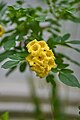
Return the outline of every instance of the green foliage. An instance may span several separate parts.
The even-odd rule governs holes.
[[[10,75],[18,67],[20,72],[25,72],[27,65],[25,58],[29,55],[28,51],[26,47],[27,43],[35,39],[40,40],[46,40],[44,36],[44,33],[51,34],[49,35],[51,36],[47,37],[47,43],[54,53],[55,55],[55,61],[57,65],[56,69],[52,69],[50,74],[48,74],[46,78],[46,82],[51,84],[52,91],[51,102],[52,108],[52,112],[54,115],[54,119],[57,120],[62,120],[66,119],[64,115],[61,113],[61,109],[60,103],[58,99],[58,97],[56,93],[57,87],[56,83],[55,74],[58,75],[59,80],[64,83],[64,84],[72,87],[76,87],[80,88],[80,84],[76,77],[75,78],[74,70],[72,70],[69,66],[70,64],[64,61],[64,58],[68,60],[70,62],[80,67],[80,65],[79,61],[74,60],[70,57],[69,56],[62,53],[58,53],[61,51],[56,52],[57,45],[58,46],[64,46],[71,49],[76,51],[76,52],[80,53],[80,49],[73,46],[74,45],[80,45],[80,40],[71,40],[70,35],[71,37],[70,33],[67,33],[62,35],[61,28],[62,27],[61,22],[62,20],[67,22],[68,20],[75,23],[75,24],[80,23],[80,17],[78,16],[80,0],[44,0],[47,1],[43,4],[47,4],[47,8],[42,8],[41,6],[33,7],[32,6],[34,5],[23,7],[25,3],[24,0],[16,0],[15,4],[14,5],[6,6],[5,2],[0,2],[0,23],[5,29],[6,27],[3,37],[0,38],[0,48],[4,48],[3,52],[0,53],[0,63],[4,61],[4,63],[1,68],[8,69],[8,71],[6,74],[6,76]],[[34,85],[33,81],[29,81],[31,86],[31,93],[33,102],[35,105],[35,112],[34,112],[36,120],[44,120],[45,118],[42,112],[39,100],[38,99],[36,94]],[[2,116],[1,114],[0,120],[9,120],[9,117],[7,112],[5,112]],[[6,60],[9,59],[8,61]]]
[[[47,16],[39,16],[41,17],[36,17],[35,20],[36,21],[44,22],[46,17]]]
[[[17,52],[12,55],[9,56],[9,58],[13,60],[17,60],[20,61],[25,60],[25,58],[28,54],[29,53],[25,51],[23,52]]]
[[[68,33],[64,35],[61,40],[62,42],[66,41],[70,38],[70,34]]]
[[[60,70],[66,74],[69,73],[67,74],[72,73],[74,72],[70,69],[62,69]]]
[[[21,63],[20,66],[20,72],[24,72],[26,69],[26,62],[25,61]]]
[[[47,39],[47,43],[52,50],[55,54],[55,61],[57,65],[57,67],[56,68],[51,70],[52,74],[49,74],[46,78],[47,82],[51,82],[52,85],[55,86],[54,77],[54,73],[56,74],[58,73],[59,75],[58,76],[61,81],[65,84],[71,86],[79,87],[79,84],[77,78],[72,74],[73,72],[74,71],[69,68],[69,64],[68,64],[64,62],[64,58],[77,65],[80,66],[80,63],[75,60],[74,60],[68,56],[63,54],[64,53],[57,53],[55,48],[60,45],[61,46],[65,46],[74,50],[80,53],[80,49],[74,47],[73,44],[76,45],[80,45],[80,40],[71,40],[70,37],[70,33],[67,33],[62,35],[61,32],[61,25],[60,21],[65,20],[65,21],[69,20],[76,23],[80,23],[80,18],[79,18],[77,13],[79,12],[78,4],[80,3],[80,0],[74,0],[70,1],[66,0],[46,0],[46,4],[48,5],[47,10],[45,7],[44,9],[40,6],[35,7],[35,8],[31,6],[25,7],[23,7],[23,6],[25,2],[20,0],[17,0],[14,5],[8,6],[6,6],[6,4],[2,2],[0,4],[0,16],[4,16],[2,17],[0,17],[0,23],[4,26],[6,27],[5,34],[1,39],[0,41],[0,45],[1,49],[3,46],[4,50],[1,54],[0,52],[0,62],[9,58],[10,60],[6,62],[2,65],[2,67],[9,70],[6,75],[7,76],[11,73],[16,70],[17,66],[19,66],[19,68],[20,72],[24,72],[26,70],[27,64],[25,60],[26,56],[29,54],[26,48],[27,43],[35,39],[39,40],[43,40],[44,38],[44,32],[50,33],[50,35]],[[44,26],[40,24],[45,23]],[[11,27],[11,29],[8,28]]]
[[[2,21],[2,15],[3,17],[5,10],[6,12],[6,4],[4,2],[0,2],[0,24]]]
[[[19,62],[20,61],[12,61],[10,60],[6,62],[2,65],[2,68],[8,69],[9,68],[15,67]]]
[[[10,113],[6,112],[4,113],[0,116],[0,120],[9,120],[9,114]]]
[[[75,76],[69,73],[65,73],[64,71],[59,73],[59,77],[60,81],[61,81],[65,84],[69,86],[76,87],[80,88],[80,84]]]
[[[80,42],[79,40],[72,40],[74,41],[69,41],[66,43],[74,44],[78,44],[79,46]]]
[[[15,51],[13,50],[9,51],[6,51],[1,53],[0,56],[0,62],[1,62],[7,58],[11,55],[15,53]]]
[[[7,77],[12,73],[14,72],[12,71],[15,71],[17,66],[10,68],[6,74],[6,78]]]

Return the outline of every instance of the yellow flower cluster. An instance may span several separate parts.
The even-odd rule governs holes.
[[[35,71],[37,74],[37,76],[41,77],[41,78],[46,76],[52,68],[55,68],[56,66],[54,59],[55,59],[54,55],[52,51],[52,49],[51,51],[45,41],[37,41],[36,39],[28,43],[26,47],[27,47],[28,51],[30,54],[26,57],[26,61],[28,61],[30,66],[31,70]]]
[[[1,38],[4,33],[4,30],[1,24],[0,26],[0,36]]]

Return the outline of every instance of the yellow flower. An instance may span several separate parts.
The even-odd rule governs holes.
[[[46,57],[45,53],[42,51],[41,50],[37,56],[37,58],[39,61],[43,61]]]
[[[55,58],[53,53],[52,50],[46,50],[45,52],[48,59],[51,58]]]
[[[1,38],[4,33],[4,30],[1,24],[0,26],[0,36]]]
[[[34,63],[33,58],[33,57],[30,53],[26,58],[26,61],[28,61],[31,67]]]
[[[32,41],[27,44],[26,46],[28,49],[33,45],[38,42],[37,41],[36,39]]]
[[[41,70],[43,72],[44,71],[44,67],[43,67],[38,64],[36,66],[36,64],[30,68],[32,69],[32,70],[38,73],[41,73]]]
[[[33,46],[32,44],[30,48],[29,46],[28,52],[34,55],[34,56],[38,54],[40,50],[40,45],[38,43],[34,43]]]
[[[51,49],[49,49],[49,48],[45,41],[37,41],[36,39],[28,43],[26,47],[27,47],[28,51],[30,54],[26,57],[26,61],[28,61],[30,66],[31,70],[35,71],[37,76],[41,77],[41,78],[46,76],[50,71],[51,69],[56,67],[55,61],[54,60],[55,58],[53,53]]]
[[[49,48],[45,41],[39,41],[38,43],[41,47],[41,49],[45,51],[45,50],[49,49]]]
[[[48,65],[49,70],[53,69],[51,68],[56,68],[56,65],[52,57],[50,60],[49,58]]]

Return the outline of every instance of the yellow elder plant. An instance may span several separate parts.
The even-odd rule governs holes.
[[[71,65],[67,62],[65,62],[65,58],[66,59],[72,63],[73,63],[79,67],[80,67],[80,65],[79,61],[74,60],[69,56],[65,54],[60,51],[56,51],[57,46],[63,46],[74,50],[80,54],[80,50],[72,45],[78,45],[80,44],[80,40],[71,40],[70,37],[70,33],[68,33],[62,34],[61,27],[62,26],[61,21],[64,20],[70,20],[71,22],[80,23],[80,18],[79,18],[74,14],[74,10],[76,10],[76,4],[80,2],[80,0],[77,1],[73,0],[73,2],[69,1],[65,1],[61,0],[57,2],[57,0],[52,1],[48,0],[44,3],[44,4],[48,7],[43,9],[42,6],[31,7],[26,6],[25,8],[24,3],[26,2],[20,1],[19,0],[15,2],[15,5],[7,6],[9,7],[5,8],[5,4],[1,3],[0,12],[0,47],[3,48],[3,53],[1,50],[0,57],[0,62],[1,62],[7,59],[9,61],[4,62],[2,66],[2,68],[6,69],[10,69],[9,70],[6,75],[8,76],[11,73],[16,70],[17,66],[19,68],[20,72],[24,72],[26,70],[27,66],[27,62],[28,62],[31,70],[35,72],[37,76],[41,78],[45,77],[47,82],[51,82],[52,85],[54,80],[55,83],[54,77],[55,79],[55,72],[58,77],[60,81],[69,86],[76,87],[80,88],[80,84],[76,77],[75,77],[73,73],[74,71],[68,66]],[[4,34],[4,30],[1,25],[5,26],[6,29]],[[46,39],[44,33],[49,34]],[[64,49],[63,47],[61,48]]]
[[[37,76],[41,78],[45,78],[45,79],[47,83],[51,83],[52,93],[52,102],[53,110],[52,112],[55,120],[62,120],[67,119],[65,117],[62,119],[63,115],[61,114],[60,116],[60,110],[63,110],[58,108],[59,104],[56,94],[56,85],[57,77],[63,83],[68,86],[80,88],[80,83],[76,77],[75,78],[74,70],[72,70],[70,66],[70,62],[80,67],[80,61],[78,60],[74,60],[73,57],[68,55],[64,50],[64,53],[58,50],[56,51],[57,46],[62,46],[63,51],[66,46],[66,49],[69,48],[73,50],[73,53],[70,55],[74,55],[74,51],[80,53],[80,49],[75,46],[75,47],[72,45],[80,45],[80,40],[71,40],[70,35],[71,37],[70,33],[62,33],[62,31],[61,27],[63,26],[62,21],[63,21],[67,22],[68,20],[75,23],[75,24],[80,23],[80,19],[78,15],[79,7],[80,0],[38,0],[36,2],[38,1],[39,5],[34,7],[33,6],[32,2],[30,6],[24,4],[27,4],[23,1],[25,0],[16,0],[15,5],[7,5],[6,7],[6,3],[0,2],[0,48],[4,51],[0,51],[0,59],[1,67],[8,70],[6,74],[6,76],[10,75],[14,70],[15,72],[17,67],[18,67],[20,72],[25,72],[28,64],[26,63],[29,63],[30,69],[35,72]],[[39,119],[40,120],[45,120],[41,118],[41,110],[39,109],[38,100],[36,100],[34,94],[31,95],[34,96],[34,102],[36,102],[36,114]],[[40,3],[43,3],[43,8],[41,5],[40,7]],[[5,33],[3,26],[6,28]],[[36,91],[34,90],[33,89],[32,93]],[[45,35],[46,32],[46,37]]]

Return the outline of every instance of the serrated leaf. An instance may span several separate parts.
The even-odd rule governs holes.
[[[2,0],[0,3],[0,12],[6,5]]]
[[[59,33],[61,32],[59,28],[52,27],[54,28],[52,29]]]
[[[10,55],[9,58],[13,60],[17,60],[20,61],[25,59],[21,57],[17,54],[12,54],[14,55]]]
[[[72,40],[74,41],[69,41],[66,43],[74,44],[78,44],[79,45],[80,44],[80,40]]]
[[[80,18],[77,17],[72,15],[69,19],[74,22],[76,23],[80,23]]]
[[[74,47],[67,44],[64,44],[64,46],[68,47],[75,50],[76,51],[80,53],[80,49]]]
[[[22,52],[17,52],[16,55],[22,58],[24,58],[28,55],[29,55],[28,51],[27,50]]]
[[[54,42],[58,43],[62,43],[61,42],[62,37],[60,36],[56,37],[54,40]]]
[[[56,83],[55,83],[53,74],[49,74],[46,78],[46,81],[51,83],[53,86],[54,87],[56,87]]]
[[[2,68],[6,69],[11,68],[17,66],[17,64],[20,62],[18,61],[9,61],[5,62],[2,66]]]
[[[3,20],[1,16],[3,16],[5,12],[7,7],[5,5],[2,9],[1,11],[0,9],[0,20],[3,24]],[[5,20],[4,19],[4,21],[5,21]]]
[[[1,62],[7,58],[11,55],[15,53],[15,51],[7,51],[0,54],[0,62]]]
[[[65,58],[71,62],[72,63],[73,63],[79,67],[80,65],[80,63],[76,61],[65,55],[61,53],[58,53],[58,55],[63,57],[64,58]],[[60,64],[59,63],[59,59],[58,60],[59,57],[55,60],[57,60],[56,63]],[[61,61],[60,62],[61,64]],[[57,61],[58,61],[58,62],[57,62]]]
[[[73,71],[69,69],[61,69],[61,73],[62,72],[67,74],[68,73],[73,73]]]
[[[80,17],[76,17],[72,12],[68,11],[67,11],[69,15],[69,20],[70,20],[76,23],[80,23]]]
[[[16,70],[14,69],[18,68],[16,66],[11,68],[10,68],[8,72],[6,73],[6,77],[7,77],[14,71]]]
[[[80,84],[77,79],[74,75],[70,74],[66,73],[68,74],[60,72],[59,75],[59,77],[60,81],[69,86],[76,87],[80,88]]]
[[[68,33],[64,35],[61,40],[62,42],[66,41],[70,38],[70,34]]]
[[[14,47],[16,45],[15,40],[10,40],[12,41],[8,40],[7,42],[3,43],[3,46],[5,50],[10,50],[10,48]]]
[[[7,42],[9,38],[9,36],[4,37],[1,41],[0,44],[1,47],[3,44],[3,43]]]
[[[59,69],[63,69],[69,66],[69,64],[59,64],[58,67]]]

